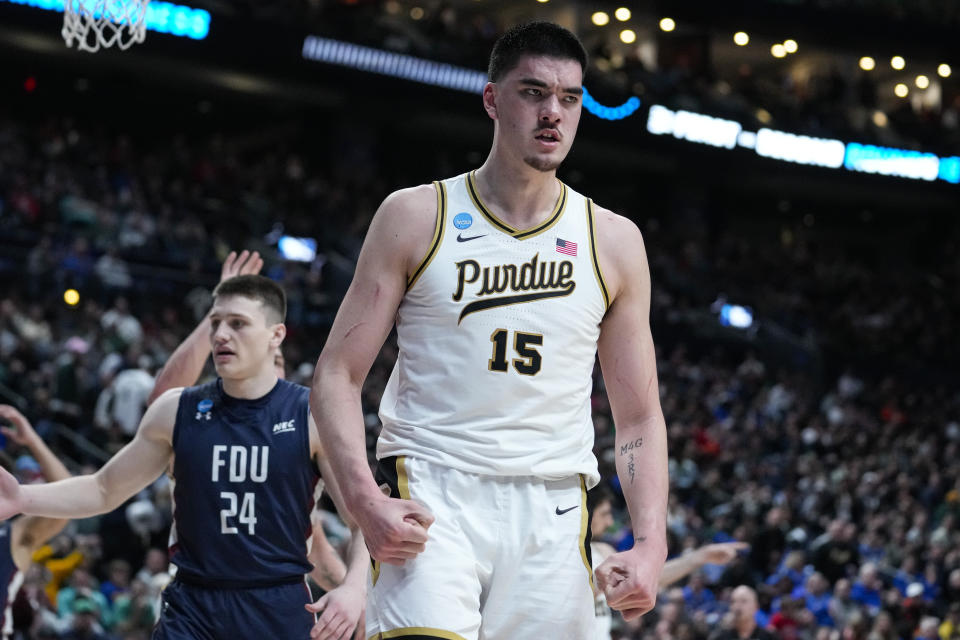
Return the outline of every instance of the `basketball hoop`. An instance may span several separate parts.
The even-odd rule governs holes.
[[[136,43],[142,43],[145,38],[145,17],[149,0],[65,0],[64,5],[64,21],[61,33],[67,45],[73,47],[75,42],[78,49],[90,52],[95,52],[102,48],[117,47],[123,51]]]

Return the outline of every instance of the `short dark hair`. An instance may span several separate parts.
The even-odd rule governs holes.
[[[506,74],[517,66],[521,57],[527,55],[537,55],[578,61],[585,75],[587,67],[587,54],[582,44],[577,36],[565,28],[556,24],[544,21],[535,21],[512,27],[497,40],[491,52],[488,69],[488,81],[497,82]]]
[[[284,290],[277,283],[270,279],[259,275],[239,275],[223,281],[214,289],[213,296],[215,302],[218,297],[239,296],[246,297],[260,302],[269,312],[274,312],[278,322],[283,322],[286,314],[286,296]]]

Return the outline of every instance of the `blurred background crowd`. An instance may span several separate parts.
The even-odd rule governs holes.
[[[960,357],[954,333],[960,311],[960,231],[956,185],[912,184],[897,178],[825,178],[815,170],[717,155],[645,136],[637,124],[611,124],[613,133],[585,112],[579,142],[559,177],[608,208],[634,219],[644,233],[653,279],[652,319],[670,454],[669,552],[676,557],[709,542],[748,541],[751,549],[724,567],[708,565],[662,593],[656,610],[637,624],[615,623],[614,638],[676,640],[717,637],[747,616],[783,640],[950,640],[960,635]],[[353,72],[353,88],[336,69],[319,79],[356,102],[357,108],[178,85],[132,91],[129,76],[111,83],[102,69],[78,76],[78,62],[52,57],[34,67],[17,63],[1,73],[12,100],[0,106],[0,403],[16,405],[74,473],[94,470],[131,438],[158,370],[205,313],[224,258],[231,249],[259,250],[266,258],[264,273],[285,285],[290,301],[284,350],[288,379],[306,384],[351,275],[367,224],[383,197],[396,188],[464,172],[482,163],[489,135],[475,95],[453,101],[439,91]],[[574,19],[594,58],[587,85],[596,96],[624,96],[808,134],[956,154],[958,95],[953,79],[930,74],[938,96],[896,98],[888,85],[897,79],[857,68],[858,53],[816,45],[792,66],[743,57],[694,24],[674,36],[659,33],[653,4],[634,15],[641,41],[625,49],[586,25],[602,2]],[[164,478],[113,513],[72,523],[37,555],[13,608],[21,638],[148,638],[166,571],[166,541],[171,519],[168,483]],[[326,22],[339,38],[483,69],[488,46],[524,3],[387,2],[196,3],[235,20]],[[820,1],[761,2],[772,16],[857,15],[874,25],[893,19],[927,25],[933,35],[959,19],[952,3]],[[602,538],[621,549],[632,541],[613,463],[614,426],[598,368],[592,401],[602,481],[616,494],[615,522]],[[370,458],[380,427],[376,408],[397,352],[391,338],[370,373],[363,397]],[[283,235],[315,239],[317,252],[304,261],[286,259],[276,246]],[[3,443],[23,483],[40,480],[37,463],[13,441]],[[741,584],[757,591],[756,609],[732,596]],[[742,307],[748,321],[728,322],[730,306]],[[558,20],[575,10],[559,2]]]

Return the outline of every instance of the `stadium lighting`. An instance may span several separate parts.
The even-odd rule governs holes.
[[[63,298],[65,303],[70,306],[76,306],[79,302],[80,296],[77,290],[71,288],[64,291]]]
[[[147,6],[145,17],[146,29],[176,37],[185,37],[195,40],[203,40],[208,36],[211,23],[211,15],[207,10],[156,0],[152,0]],[[64,12],[64,0],[0,0],[0,3],[5,2],[44,10]]]
[[[925,75],[918,75],[915,79],[916,86],[920,89],[924,89],[928,88],[930,83],[929,78]]]
[[[786,52],[791,54],[796,52],[798,49],[798,43],[792,39],[788,39],[784,41],[783,45]]]
[[[419,20],[423,18],[425,13],[422,7],[416,6],[410,10],[410,16],[415,20]]]
[[[906,84],[902,83],[898,83],[894,88],[894,92],[897,97],[904,98],[909,94],[909,90]]]
[[[735,43],[740,46],[746,46],[749,42],[749,36],[746,32],[740,31],[735,33],[733,37]]]
[[[776,58],[782,58],[786,56],[787,52],[783,44],[778,43],[771,46],[771,54]]]
[[[671,18],[665,17],[660,20],[659,26],[661,30],[665,32],[670,32],[674,30],[676,26],[675,21]]]
[[[866,71],[874,70],[875,66],[875,60],[869,56],[865,56],[860,58],[859,64],[860,68]]]
[[[872,118],[873,123],[878,127],[882,128],[887,126],[888,122],[888,118],[884,112],[878,110],[873,113]]]
[[[896,70],[901,70],[905,68],[905,61],[903,57],[899,56],[894,56],[890,62],[892,68]]]
[[[609,15],[605,12],[601,11],[597,11],[592,14],[591,19],[592,23],[597,26],[603,26],[607,25],[610,21]]]
[[[950,65],[946,64],[947,63],[943,63],[938,66],[938,75],[945,78],[950,76],[952,71]]]
[[[620,7],[615,10],[614,14],[617,20],[624,22],[630,19],[632,14],[629,8],[625,7]]]
[[[621,41],[627,44],[633,44],[636,40],[636,33],[630,29],[626,29],[621,31],[619,35]]]

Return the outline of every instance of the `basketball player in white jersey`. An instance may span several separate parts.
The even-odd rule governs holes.
[[[633,223],[600,207],[557,180],[555,171],[571,147],[580,117],[585,52],[574,34],[551,23],[533,23],[511,29],[494,46],[482,105],[495,124],[491,154],[479,169],[450,179],[393,193],[383,202],[371,225],[353,279],[318,362],[311,401],[325,451],[337,452],[329,461],[374,559],[367,605],[367,638],[521,639],[582,640],[591,636],[594,614],[585,491],[599,481],[590,412],[591,374],[598,351],[617,428],[617,467],[630,512],[636,542],[631,550],[611,555],[595,573],[610,605],[632,619],[652,609],[666,552],[665,517],[668,485],[665,427],[659,400],[654,348],[649,325],[650,278],[641,234]],[[365,376],[396,320],[400,353],[382,400],[377,480],[367,466],[360,395]]]

